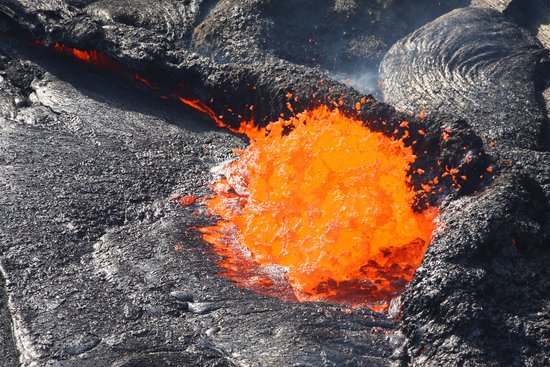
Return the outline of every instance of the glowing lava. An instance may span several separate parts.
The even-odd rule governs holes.
[[[200,229],[205,240],[211,243],[224,259],[220,264],[227,269],[226,275],[239,283],[256,290],[302,301],[327,300],[374,307],[384,305],[403,290],[421,261],[434,229],[434,219],[438,213],[435,207],[419,213],[411,209],[415,193],[409,184],[408,169],[415,158],[410,147],[406,147],[403,142],[369,130],[358,121],[344,116],[338,109],[331,111],[325,107],[319,107],[287,120],[280,120],[249,136],[251,140],[249,148],[236,160],[223,167],[221,176],[214,185],[215,196],[205,201],[211,214],[221,217],[216,225]]]
[[[56,43],[52,46],[54,50],[59,53],[69,55],[77,59],[100,68],[115,70],[120,67],[112,61],[106,54],[100,51],[94,50],[81,50],[64,45],[65,44]],[[40,40],[38,44],[43,44]]]

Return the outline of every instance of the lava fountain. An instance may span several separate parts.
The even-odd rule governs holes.
[[[238,283],[261,292],[299,301],[323,301],[344,303],[354,306],[367,306],[377,309],[386,307],[390,299],[401,293],[421,261],[432,235],[438,210],[432,207],[420,212],[413,208],[415,193],[410,182],[409,169],[415,158],[412,149],[400,141],[370,130],[359,121],[347,117],[337,109],[332,110],[322,106],[301,113],[287,120],[280,119],[249,135],[251,145],[236,160],[224,166],[213,188],[215,195],[205,201],[209,212],[221,219],[214,225],[200,229],[205,240],[213,245],[223,259],[220,263],[226,270],[224,274]]]

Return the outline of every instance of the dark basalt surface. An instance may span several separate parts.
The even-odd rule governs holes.
[[[359,86],[364,82],[377,83],[377,79],[369,80],[366,74],[374,72],[385,53],[394,42],[407,33],[434,18],[458,6],[468,5],[466,0],[454,0],[445,2],[423,1],[414,2],[405,0],[393,1],[382,0],[367,2],[352,0],[341,0],[321,2],[313,0],[283,1],[219,1],[194,32],[193,40],[196,47],[223,60],[260,58],[265,59],[266,55],[273,56],[302,65],[319,66],[343,78],[349,77]],[[367,88],[374,85],[362,85]]]
[[[381,79],[385,86],[384,95],[386,101],[412,111],[423,109],[429,111],[440,111],[465,118],[480,136],[484,134],[501,149],[517,148],[538,149],[543,145],[543,132],[548,125],[543,105],[539,104],[542,99],[541,92],[545,76],[550,70],[548,53],[535,38],[507,20],[498,12],[484,9],[464,8],[450,13],[427,25],[395,44],[386,56],[381,66]]]
[[[154,6],[141,6],[146,10],[135,13],[128,8],[140,7],[141,2],[126,1],[78,1],[34,2],[6,0],[4,13],[32,32],[32,36],[51,43],[59,41],[81,49],[92,48],[104,51],[116,60],[138,70],[151,70],[170,79],[183,81],[194,94],[207,101],[214,97],[212,105],[216,111],[224,111],[224,121],[236,123],[241,120],[238,115],[248,117],[253,104],[256,121],[268,121],[278,117],[280,113],[290,114],[285,96],[289,91],[303,103],[311,99],[313,93],[322,101],[337,100],[343,95],[350,99],[359,96],[353,89],[332,81],[328,72],[317,67],[328,66],[333,73],[345,72],[347,67],[368,69],[376,66],[384,51],[390,47],[392,41],[412,30],[417,26],[465,2],[456,0],[440,6],[437,1],[382,1],[359,3],[351,0],[351,9],[339,5],[318,7],[318,2],[308,1],[289,2],[249,0],[231,1],[163,1]],[[339,34],[350,34],[352,29],[359,39],[349,36],[344,44],[345,54],[353,53],[353,49],[372,49],[372,43],[381,44],[373,55],[369,54],[359,58],[338,56],[343,52],[333,48]],[[413,8],[416,16],[406,23],[400,12]],[[318,46],[310,46],[309,34],[322,36]],[[303,18],[299,29],[286,23],[294,17]],[[319,9],[319,16],[297,17],[310,9]],[[329,61],[316,59],[315,54],[336,55]],[[302,50],[313,47],[311,59],[304,59]],[[318,29],[328,21],[335,26],[322,31]],[[285,45],[279,45],[274,38],[280,39]],[[365,47],[360,44],[366,36]],[[174,16],[175,12],[187,16]],[[226,111],[229,105],[234,112]]]
[[[3,362],[3,366],[18,366],[18,357],[17,352],[13,338],[11,319],[7,304],[7,296],[4,291],[5,285],[4,279],[0,278],[0,350],[0,358]]]
[[[182,208],[168,199],[172,193],[206,195],[211,167],[230,157],[231,148],[245,146],[241,139],[218,129],[212,130],[212,124],[136,91],[126,89],[109,75],[99,79],[91,69],[80,69],[63,60],[40,58],[41,67],[24,59],[10,60],[11,54],[22,54],[23,50],[6,48],[3,83],[2,178],[5,190],[2,221],[2,271],[7,281],[6,288],[22,365],[83,366],[129,366],[202,365],[206,366],[245,365],[388,365],[393,349],[402,342],[392,321],[366,310],[345,314],[340,307],[317,304],[289,304],[241,289],[216,274],[219,270],[195,230],[187,227],[202,223],[191,213],[198,208]]]
[[[441,219],[444,229],[433,241],[415,278],[403,295],[402,315],[408,340],[409,353],[419,365],[440,364],[482,366],[543,366],[549,364],[550,300],[549,266],[550,262],[550,157],[548,150],[548,122],[542,97],[548,65],[546,51],[534,38],[493,10],[460,9],[441,17],[398,42],[387,54],[381,66],[386,99],[410,109],[425,108],[429,111],[446,111],[470,121],[478,135],[484,136],[490,153],[497,158],[502,173],[490,186],[478,194],[446,203]]]
[[[550,3],[544,0],[510,0],[504,1],[500,4],[495,3],[495,1],[487,0],[479,0],[475,2],[477,6],[495,9],[502,12],[507,18],[528,30],[541,42],[544,47],[550,50]],[[543,94],[547,110],[550,105],[550,86],[547,82]]]
[[[548,344],[548,198],[550,189],[548,155],[543,149],[547,124],[542,98],[545,53],[535,39],[494,12],[462,10],[443,19],[469,13],[459,23],[435,21],[411,35],[429,34],[426,43],[445,56],[448,44],[477,42],[455,72],[435,74],[446,60],[435,52],[432,60],[413,48],[415,60],[395,50],[409,45],[399,42],[388,54],[384,67],[386,97],[418,112],[421,106],[432,112],[424,121],[379,102],[366,103],[358,114],[354,106],[377,79],[376,66],[396,40],[466,1],[336,1],[187,0],[183,1],[5,0],[0,2],[0,236],[0,261],[7,307],[0,308],[2,338],[0,366],[245,366],[544,365]],[[402,136],[401,122],[408,119],[420,167],[432,178],[446,166],[459,168],[460,188],[451,186],[451,178],[442,179],[442,194],[430,199],[444,207],[444,228],[436,237],[417,276],[402,298],[402,321],[369,311],[317,303],[291,304],[237,287],[217,274],[216,258],[194,228],[210,220],[200,206],[182,207],[169,199],[173,194],[206,196],[213,167],[232,157],[232,148],[247,146],[245,141],[182,106],[161,101],[155,93],[119,75],[90,68],[47,51],[56,41],[83,50],[98,49],[127,70],[141,73],[169,90],[174,83],[183,83],[183,96],[202,99],[230,125],[252,116],[260,123],[291,113],[313,105],[343,101],[340,108],[362,120],[373,129]],[[462,94],[484,117],[469,112],[466,102],[459,108],[443,101],[430,107],[428,100],[439,93],[450,99]],[[434,83],[415,90],[408,71],[418,68]],[[484,40],[462,26],[467,21],[480,33],[499,32],[481,52]],[[490,82],[481,89],[473,77],[479,69]],[[484,155],[483,140],[485,133],[497,142],[494,147],[485,139],[491,158]],[[46,47],[30,46],[32,38],[43,40]],[[456,83],[463,69],[474,71]],[[486,174],[487,164],[493,165],[494,175]],[[413,99],[420,96],[425,99],[420,106]],[[397,301],[391,315],[400,313]]]
[[[480,7],[494,9],[499,11],[518,24],[526,28],[538,38],[545,47],[550,48],[550,3],[544,0],[473,0],[471,4]]]

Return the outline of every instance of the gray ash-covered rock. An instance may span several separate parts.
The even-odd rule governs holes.
[[[451,113],[470,122],[478,135],[486,138],[486,145],[497,159],[500,175],[486,188],[477,194],[444,203],[441,230],[429,247],[421,267],[402,297],[402,316],[408,340],[409,355],[414,365],[529,366],[549,365],[550,299],[549,267],[550,261],[550,156],[547,142],[548,122],[542,98],[548,64],[546,52],[534,38],[493,10],[471,8],[453,11],[416,31],[399,42],[390,50],[381,66],[386,99],[409,109],[425,108],[429,111]]]

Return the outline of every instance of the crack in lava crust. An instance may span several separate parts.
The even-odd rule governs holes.
[[[369,130],[359,122],[345,116],[337,109],[332,111],[325,107],[318,107],[291,118],[271,123],[260,133],[248,134],[251,139],[249,148],[239,153],[239,158],[223,167],[221,175],[213,185],[215,196],[204,200],[210,213],[221,218],[214,226],[199,228],[205,238],[224,259],[219,263],[227,270],[223,274],[240,284],[261,292],[299,301],[326,301],[383,309],[392,298],[401,293],[421,261],[434,229],[434,220],[438,213],[437,208],[430,208],[420,213],[413,209],[414,192],[407,172],[415,157],[410,147],[406,147],[403,142]]]

